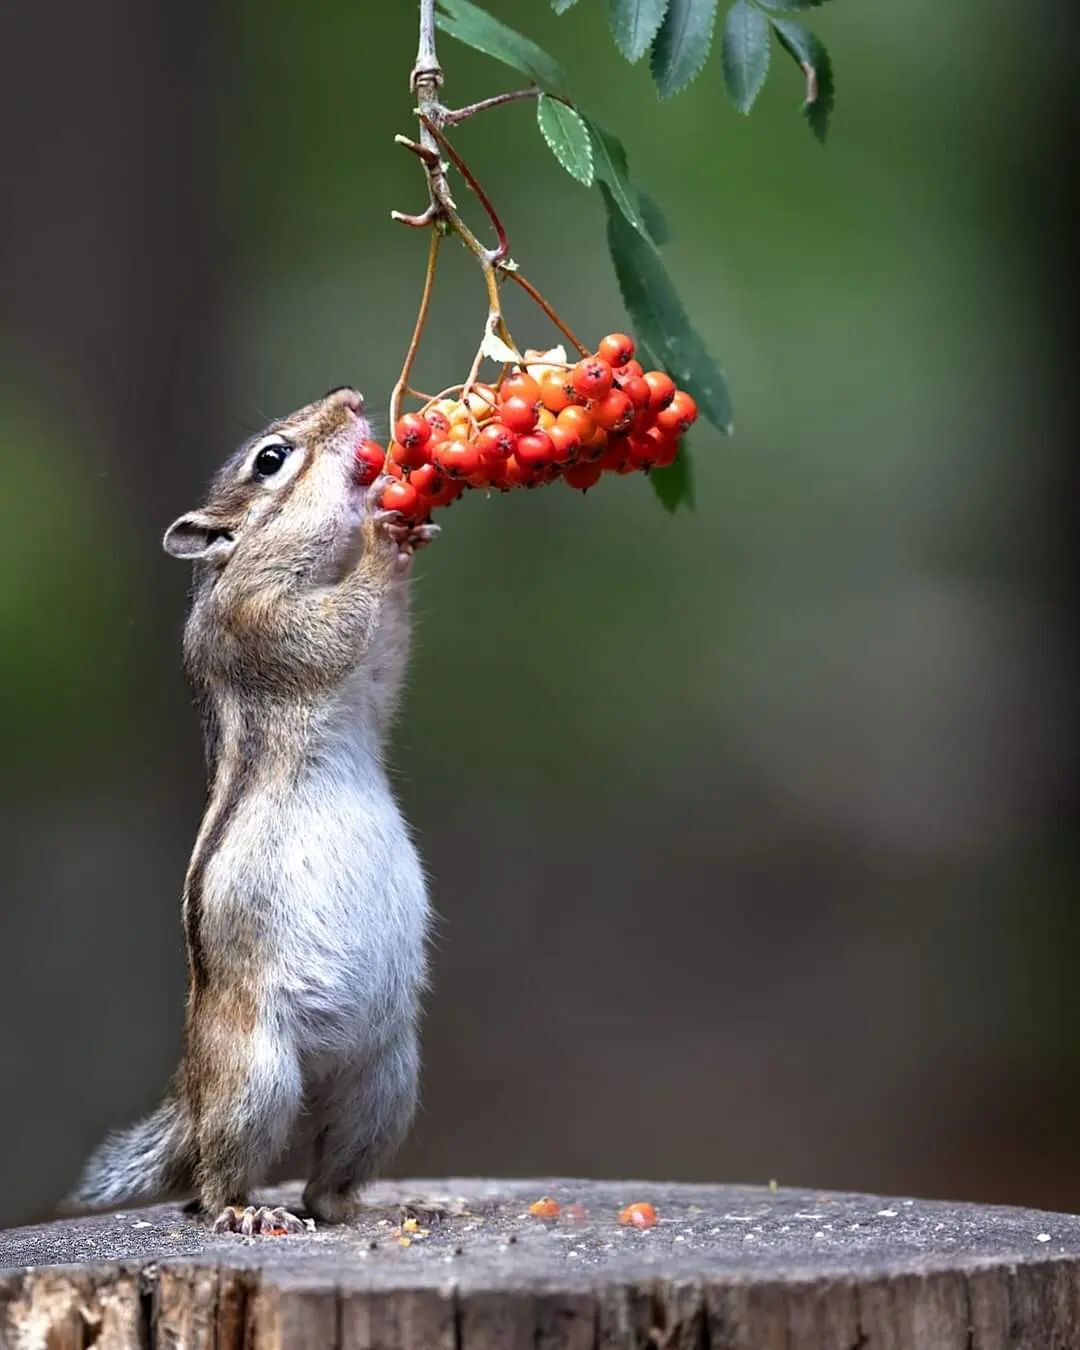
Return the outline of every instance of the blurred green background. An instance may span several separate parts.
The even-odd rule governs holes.
[[[736,437],[695,429],[699,509],[669,518],[642,479],[606,481],[585,500],[561,489],[460,502],[417,567],[415,657],[395,750],[398,786],[430,871],[438,921],[426,1021],[424,1110],[396,1169],[417,1174],[577,1173],[793,1183],[1080,1207],[1075,793],[1071,366],[1064,347],[1072,241],[1063,158],[1076,113],[1065,75],[1076,17],[1058,5],[1041,25],[1015,3],[831,4],[812,15],[839,72],[834,134],[823,152],[798,119],[799,74],[781,53],[754,117],[739,118],[722,95],[718,53],[689,92],[660,106],[645,70],[618,58],[595,0],[556,20],[546,3],[492,0],[490,7],[559,54],[584,100],[626,140],[635,174],[670,214],[669,268],[734,389]],[[268,420],[342,382],[357,383],[380,416],[411,328],[426,245],[387,214],[423,206],[421,173],[391,137],[410,126],[413,5],[117,0],[99,8],[19,2],[8,10],[0,410],[0,629],[6,770],[0,932],[0,1219],[41,1213],[63,1191],[99,1134],[153,1105],[179,1053],[184,972],[177,898],[202,799],[197,724],[178,665],[186,574],[157,544],[231,447]],[[502,210],[517,261],[587,339],[626,324],[605,250],[601,201],[562,174],[537,136],[533,106],[518,103],[465,125],[455,139]],[[416,381],[438,388],[462,377],[479,335],[485,298],[473,263],[449,249]],[[464,103],[517,84],[511,72],[442,38],[448,102]],[[551,330],[509,295],[518,342],[543,345]]]

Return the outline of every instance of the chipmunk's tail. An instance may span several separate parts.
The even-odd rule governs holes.
[[[148,1202],[192,1190],[194,1154],[190,1127],[186,1113],[174,1097],[169,1096],[155,1112],[127,1129],[110,1134],[90,1158],[78,1185],[65,1204],[65,1209],[107,1209],[137,1201]]]

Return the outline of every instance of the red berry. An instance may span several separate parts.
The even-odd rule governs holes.
[[[421,444],[414,443],[411,447],[394,440],[390,448],[390,456],[394,463],[404,469],[413,469],[418,468],[429,461],[430,455],[430,442]]]
[[[431,408],[423,414],[424,419],[429,423],[432,429],[432,439],[446,438],[450,430],[450,420],[444,413],[435,408]]]
[[[480,452],[475,442],[447,439],[438,443],[434,448],[432,457],[435,464],[452,478],[467,478],[476,473],[480,466]]]
[[[656,426],[662,430],[680,434],[684,433],[696,421],[698,414],[696,403],[690,395],[682,390],[678,390],[667,407],[661,410],[656,416]]]
[[[422,494],[422,505],[427,512],[447,506],[459,497],[464,489],[464,484],[450,480],[441,475],[442,485],[437,492]]]
[[[517,370],[500,386],[499,395],[500,402],[504,402],[513,397],[521,397],[534,406],[541,400],[541,387],[537,380],[527,372],[522,370]]]
[[[359,443],[355,450],[354,480],[361,486],[369,486],[383,469],[386,458],[384,448],[372,439]]]
[[[500,406],[498,416],[500,421],[512,431],[519,434],[531,431],[537,420],[537,411],[534,403],[518,395],[514,395],[503,401]]]
[[[516,434],[502,422],[492,421],[485,426],[477,438],[477,444],[483,457],[504,459],[513,453],[517,438]]]
[[[422,514],[422,505],[420,495],[410,482],[403,481],[392,481],[383,488],[380,501],[383,509],[397,511],[407,520],[419,520]]]
[[[594,400],[603,399],[611,388],[613,376],[612,367],[599,356],[582,359],[571,371],[571,382],[576,392],[583,398]]]
[[[648,408],[651,395],[649,386],[642,376],[629,376],[621,382],[622,392],[626,394],[636,409]]]
[[[601,477],[603,472],[603,467],[599,462],[574,464],[566,468],[563,474],[563,478],[570,487],[584,492],[595,485]]]
[[[546,432],[538,430],[519,435],[514,453],[517,460],[524,467],[535,470],[543,469],[554,462],[555,450],[550,437]]]
[[[425,446],[432,437],[432,428],[431,423],[421,416],[415,413],[407,413],[398,419],[395,425],[394,434],[394,439],[403,446],[409,449]]]
[[[673,380],[666,373],[657,371],[649,371],[644,374],[644,378],[650,389],[650,395],[649,406],[655,411],[665,408],[671,401],[676,391],[676,387]]]
[[[594,403],[590,411],[595,424],[605,430],[617,433],[627,431],[631,426],[634,415],[634,406],[629,397],[622,391],[613,389],[602,399]]]
[[[615,333],[602,338],[596,354],[613,367],[623,366],[634,357],[635,345],[632,338],[624,334]]]
[[[409,481],[424,497],[434,496],[439,493],[447,480],[443,472],[432,463],[426,463],[410,472]]]
[[[630,379],[636,377],[641,377],[644,373],[643,368],[638,360],[631,360],[615,369],[614,374],[617,381],[621,384]]]
[[[504,472],[507,487],[530,486],[535,485],[538,475],[536,470],[521,463],[515,453],[506,460]]]
[[[678,452],[678,439],[677,435],[664,432],[659,427],[653,427],[646,434],[646,438],[654,442],[656,449],[652,463],[652,467],[663,468],[670,466],[674,461]]]
[[[558,422],[547,433],[552,444],[554,463],[562,465],[571,463],[576,457],[581,444],[581,438],[578,432]]]
[[[628,442],[628,438],[620,437],[611,440],[597,461],[603,470],[610,472],[625,473],[631,471],[632,467]]]
[[[543,406],[555,414],[578,402],[578,397],[567,372],[549,371],[540,382],[540,395]]]

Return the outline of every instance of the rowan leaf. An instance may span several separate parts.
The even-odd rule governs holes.
[[[561,15],[570,9],[578,0],[551,0],[553,10],[557,15]]]
[[[733,430],[730,397],[724,376],[706,349],[704,342],[690,323],[655,245],[629,222],[604,185],[609,248],[623,300],[636,332],[664,369],[695,398],[703,414],[725,435]]]
[[[826,0],[757,0],[763,8],[773,11],[800,11],[820,7]],[[571,4],[575,0],[570,0]]]
[[[640,192],[629,179],[626,153],[620,141],[597,123],[587,118],[586,122],[592,143],[595,177],[613,200],[634,229],[645,235],[650,231],[642,213]]]
[[[834,104],[834,81],[830,57],[823,43],[803,25],[795,21],[771,18],[770,22],[780,42],[804,72],[806,79],[806,96],[802,110],[815,137],[821,142],[825,141]]]
[[[567,89],[566,74],[559,62],[530,39],[511,28],[469,0],[438,0],[439,11],[436,15],[437,26],[448,35],[526,75],[541,86],[555,93],[565,94]]]
[[[593,185],[594,175],[592,144],[588,129],[579,114],[564,102],[541,94],[537,102],[537,116],[540,132],[552,153],[566,171],[587,187]]]
[[[638,187],[636,191],[639,213],[647,232],[657,246],[663,246],[670,238],[670,228],[661,207],[645,190]]]
[[[637,62],[649,48],[663,21],[669,0],[608,0],[609,23],[616,45],[627,60],[632,63]]]
[[[674,513],[682,504],[692,511],[696,504],[696,497],[692,462],[688,447],[684,443],[680,443],[676,458],[669,467],[649,470],[649,481],[658,498],[667,511]]]
[[[722,48],[722,62],[724,78],[729,96],[739,112],[748,115],[768,75],[770,50],[768,17],[747,0],[736,0],[728,11],[725,21]]]
[[[650,69],[661,98],[668,98],[678,93],[693,81],[704,66],[711,44],[718,0],[671,0],[664,21],[653,43],[650,58]]]

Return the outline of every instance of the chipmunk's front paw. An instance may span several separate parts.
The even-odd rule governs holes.
[[[212,1233],[236,1233],[246,1236],[283,1236],[307,1231],[307,1225],[299,1218],[283,1207],[274,1207],[249,1205],[245,1207],[227,1206],[212,1223]]]
[[[375,530],[392,543],[396,550],[396,561],[400,570],[407,572],[416,551],[431,542],[440,532],[440,527],[429,521],[418,523],[411,520],[400,510],[383,505],[383,489],[390,485],[396,485],[398,480],[384,474],[369,489],[368,501],[369,517]]]

